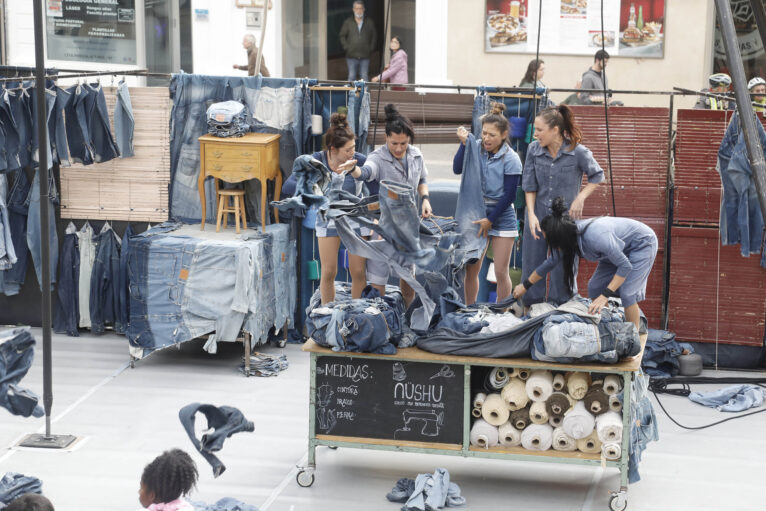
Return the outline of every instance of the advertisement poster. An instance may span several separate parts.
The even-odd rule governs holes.
[[[114,64],[137,65],[135,0],[46,0],[47,50],[47,58],[53,60],[82,61]]]
[[[540,3],[536,0],[486,0],[485,13],[485,51],[493,53],[536,53],[539,25],[540,37],[540,52],[550,54],[592,55],[603,46],[612,57],[662,58],[664,53],[664,36],[665,0],[604,0],[602,12],[600,0],[552,0]],[[602,32],[602,14],[603,18],[603,37]]]

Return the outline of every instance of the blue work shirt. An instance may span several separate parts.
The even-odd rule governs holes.
[[[367,156],[365,165],[359,165],[361,169],[361,175],[358,179],[366,181],[376,181],[380,182],[386,180],[409,185],[416,191],[419,185],[426,183],[428,173],[423,156],[418,148],[409,143],[404,159],[404,164],[392,155],[385,143]]]

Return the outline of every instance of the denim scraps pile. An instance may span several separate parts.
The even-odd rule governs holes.
[[[289,364],[286,355],[271,355],[257,352],[250,355],[250,365],[248,375],[265,377],[272,376],[277,376],[281,371],[286,370]],[[244,375],[246,371],[244,359],[239,368]]]
[[[319,289],[314,295],[307,309],[306,327],[308,335],[319,344],[337,351],[360,352],[369,352],[383,354],[392,354],[396,352],[396,345],[400,345],[403,337],[407,338],[408,330],[404,321],[404,303],[400,292],[395,288],[387,289],[387,294],[381,298],[376,289],[369,286],[363,291],[361,299],[350,299],[342,295],[337,295],[335,301],[323,306],[319,305]]]
[[[437,468],[433,474],[421,474],[414,480],[407,478],[399,479],[394,487],[386,496],[389,501],[403,503],[402,511],[418,511],[435,510],[447,507],[458,507],[466,504],[466,499],[461,495],[461,491],[458,485],[450,481],[450,474],[446,468]]]
[[[207,110],[208,133],[215,136],[222,137],[240,137],[249,131],[245,106],[241,103],[237,101],[226,101],[212,104]]]
[[[39,399],[34,393],[17,385],[27,373],[32,363],[34,356],[34,347],[36,342],[30,331],[29,327],[19,327],[0,331],[0,406],[6,409],[12,414],[26,417],[33,416],[40,417],[44,414],[43,409],[38,403]]]

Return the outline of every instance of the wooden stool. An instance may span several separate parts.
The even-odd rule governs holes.
[[[245,191],[236,189],[217,190],[218,198],[218,206],[216,232],[220,232],[222,218],[225,216],[224,230],[228,226],[229,213],[233,213],[235,217],[236,234],[240,234],[240,218],[243,229],[247,229],[246,218],[246,210],[244,202]],[[229,197],[233,198],[233,204],[229,206]]]

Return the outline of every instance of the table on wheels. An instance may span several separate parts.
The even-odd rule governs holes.
[[[631,381],[640,367],[646,339],[643,335],[641,354],[613,365],[591,364],[564,364],[541,362],[526,358],[509,359],[443,355],[426,352],[415,347],[399,349],[395,355],[337,352],[320,346],[310,339],[302,349],[310,354],[310,391],[308,465],[300,468],[296,480],[300,486],[311,486],[315,480],[316,446],[346,447],[526,461],[549,462],[614,467],[620,470],[620,488],[612,493],[609,509],[622,510],[627,506],[628,471],[631,411],[630,406]],[[518,447],[501,446],[485,448],[470,445],[472,397],[471,369],[488,367],[519,368],[585,372],[620,375],[623,380],[623,428],[621,457],[617,460],[604,460],[601,454],[549,450],[533,451]]]

